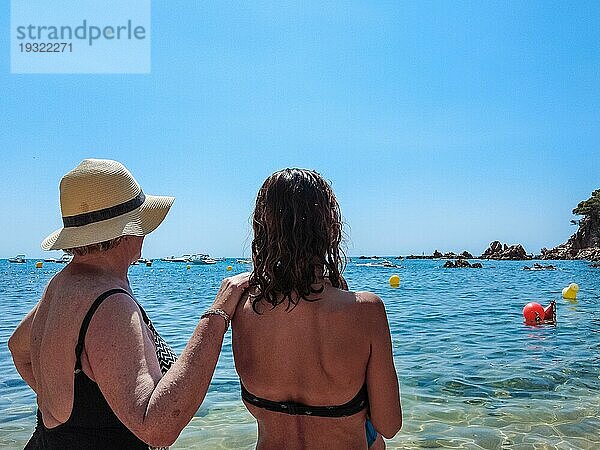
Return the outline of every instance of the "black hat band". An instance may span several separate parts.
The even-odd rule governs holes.
[[[126,202],[114,206],[99,210],[72,216],[63,216],[63,223],[65,228],[78,227],[110,219],[129,213],[139,207],[145,202],[145,194],[140,189],[140,193],[132,199]]]

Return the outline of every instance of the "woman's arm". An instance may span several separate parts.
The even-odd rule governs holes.
[[[33,373],[30,350],[31,327],[37,308],[37,304],[25,317],[17,327],[11,336],[8,341],[8,346],[12,356],[13,362],[18,372],[25,382],[37,393],[36,388],[36,381]]]
[[[370,418],[376,430],[388,439],[393,437],[402,427],[402,414],[398,378],[394,364],[390,332],[384,305],[379,297],[370,293],[362,293],[364,312],[365,318],[370,328],[369,332],[371,337],[371,352],[367,368],[367,382],[370,410]]]
[[[143,441],[153,446],[168,446],[174,442],[183,428],[191,419],[206,395],[219,355],[225,331],[225,323],[222,317],[214,315],[200,321],[179,359],[162,378],[153,343],[145,329],[139,309],[129,297],[123,294],[109,298],[97,310],[90,324],[85,343],[86,352],[95,380],[113,411],[124,424]],[[248,274],[242,274],[224,280],[212,307],[225,310],[232,317],[237,303],[247,286]]]

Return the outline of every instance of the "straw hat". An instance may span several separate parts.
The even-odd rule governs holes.
[[[174,201],[174,197],[145,195],[131,173],[119,162],[110,160],[92,159],[85,159],[74,169],[63,177],[60,184],[60,203],[64,227],[54,232],[42,242],[41,247],[45,250],[65,249],[89,245],[109,240],[126,235],[143,236],[148,234],[158,227],[165,217]]]

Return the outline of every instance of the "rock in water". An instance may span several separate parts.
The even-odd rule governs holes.
[[[481,263],[476,263],[472,264],[468,261],[464,259],[458,259],[454,261],[449,260],[445,263],[443,267],[446,268],[482,268],[482,267]]]
[[[511,260],[525,260],[532,259],[532,256],[527,254],[525,250],[521,244],[517,244],[509,246],[507,244],[503,244],[499,241],[493,241],[480,257],[482,259]]]

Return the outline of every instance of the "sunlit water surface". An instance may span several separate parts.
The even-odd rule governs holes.
[[[355,258],[347,267],[346,276],[352,289],[375,291],[385,302],[393,337],[394,357],[401,385],[404,425],[400,433],[387,443],[389,448],[582,449],[600,449],[600,271],[581,261],[554,262],[558,271],[522,271],[523,262],[483,262],[484,269],[443,269],[439,260],[404,261],[401,268],[365,267],[356,264],[363,262]],[[35,397],[14,369],[6,344],[12,330],[38,300],[46,283],[63,266],[45,262],[42,269],[36,269],[33,260],[23,264],[12,264],[0,259],[0,449],[22,449],[34,427]],[[151,267],[131,266],[130,279],[134,292],[163,336],[180,353],[200,316],[213,300],[228,265],[233,265],[233,274],[249,268],[229,260],[212,266],[193,266],[187,271],[185,264],[157,262]],[[256,424],[242,404],[232,357],[230,333],[228,333],[209,393],[193,420],[172,448],[223,449],[252,449],[256,441]],[[524,305],[532,300],[546,305],[552,298],[558,302],[558,324],[554,326],[531,327],[523,325],[521,312]],[[576,303],[561,299],[561,289],[572,282],[577,282],[581,288]],[[391,289],[386,281],[395,272],[402,278],[400,289]]]

